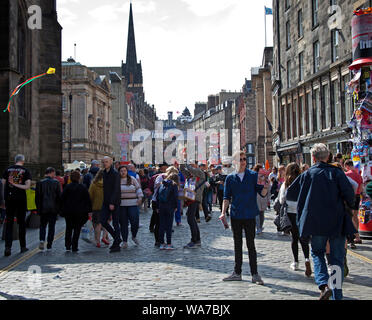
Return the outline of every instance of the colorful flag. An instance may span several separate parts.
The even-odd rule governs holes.
[[[269,8],[265,6],[265,15],[273,15],[273,13],[272,8]]]

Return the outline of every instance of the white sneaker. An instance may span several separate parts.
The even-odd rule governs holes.
[[[133,238],[132,236],[132,240],[138,247],[139,243],[139,242],[137,238]]]
[[[44,250],[44,241],[40,241],[39,248],[40,250]]]
[[[298,271],[299,269],[299,263],[297,262],[293,262],[290,266],[290,268],[294,271]]]
[[[128,243],[126,242],[122,242],[124,243],[120,246],[124,249],[127,249],[128,247]]]

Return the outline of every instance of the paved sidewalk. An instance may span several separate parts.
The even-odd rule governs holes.
[[[140,215],[142,226],[139,232],[140,247],[129,240],[129,248],[118,253],[110,254],[107,246],[99,249],[92,244],[81,241],[79,254],[66,253],[64,249],[64,236],[56,241],[52,252],[39,252],[36,248],[38,244],[38,230],[28,231],[30,252],[35,249],[35,254],[31,253],[30,257],[7,272],[0,272],[0,299],[160,299],[210,299],[215,300],[228,299],[253,299],[266,300],[270,299],[281,300],[285,299],[314,300],[318,299],[319,293],[313,278],[305,278],[304,259],[300,250],[300,271],[292,271],[289,267],[292,260],[290,237],[277,235],[273,222],[274,212],[266,212],[266,216],[264,233],[256,238],[256,247],[258,254],[258,270],[265,282],[265,286],[252,285],[246,248],[244,243],[243,272],[243,281],[226,283],[221,280],[233,271],[234,263],[233,243],[231,230],[224,230],[222,225],[218,220],[219,212],[214,211],[212,221],[206,224],[203,218],[199,225],[201,230],[202,248],[187,250],[182,248],[190,239],[190,232],[184,214],[182,227],[174,226],[173,243],[177,250],[173,251],[161,251],[155,248],[153,235],[148,229],[151,211]],[[372,264],[348,255],[350,274],[344,284],[344,299],[372,299],[372,283],[371,270]],[[29,266],[39,266],[41,270],[41,287],[30,282],[36,276],[29,272]],[[14,254],[11,259],[0,256],[0,264],[2,268],[20,257],[14,243]],[[64,219],[58,219],[56,234],[64,228]],[[371,250],[372,241],[365,241],[363,247]],[[2,255],[5,242],[1,242],[0,249]]]

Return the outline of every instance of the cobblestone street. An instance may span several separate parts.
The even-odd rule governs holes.
[[[154,247],[153,235],[148,229],[151,212],[141,213],[141,227],[139,233],[140,246],[136,247],[130,239],[129,248],[118,253],[110,254],[108,248],[98,248],[81,240],[79,254],[66,253],[64,249],[64,238],[63,234],[65,223],[61,217],[57,222],[56,235],[58,239],[54,244],[53,251],[40,252],[38,248],[38,230],[28,230],[28,247],[30,251],[23,256],[19,254],[19,242],[14,240],[11,258],[0,257],[0,299],[50,299],[54,300],[75,299],[157,299],[209,299],[213,300],[248,299],[298,299],[303,300],[318,299],[319,293],[313,278],[305,278],[304,259],[300,250],[300,271],[292,271],[289,267],[292,260],[290,237],[277,235],[273,222],[274,212],[266,212],[266,216],[264,233],[256,238],[256,246],[258,254],[258,270],[264,281],[266,286],[252,285],[246,248],[244,244],[243,282],[226,283],[221,280],[233,271],[234,257],[232,233],[230,229],[225,231],[218,220],[219,212],[214,211],[212,221],[206,224],[203,218],[200,224],[202,244],[201,249],[187,250],[182,248],[190,239],[190,232],[184,215],[182,227],[174,227],[173,243],[177,250],[171,251],[160,251]],[[350,273],[344,284],[344,299],[372,299],[372,284],[370,256],[372,240],[366,241],[355,251],[370,259],[358,258],[354,255],[348,254]],[[41,270],[41,287],[31,285],[29,266],[39,266]],[[1,242],[1,254],[5,243]]]

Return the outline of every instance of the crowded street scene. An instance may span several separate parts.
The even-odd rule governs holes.
[[[126,301],[135,318],[203,316],[237,318],[246,301],[309,301],[319,306],[323,300],[369,301],[372,297],[372,1],[266,0],[255,1],[237,0],[115,0],[105,3],[95,0],[0,0],[0,38],[5,44],[0,49],[0,300],[64,301],[69,300]]]

